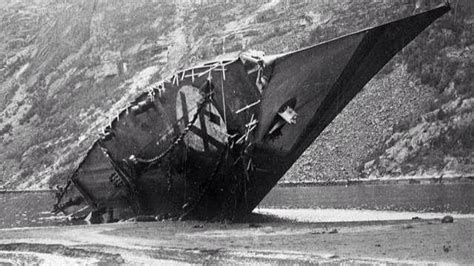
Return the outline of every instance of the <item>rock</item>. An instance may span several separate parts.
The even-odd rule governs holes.
[[[456,90],[454,82],[450,82],[448,86],[444,89],[443,94],[447,96],[457,95],[456,94]]]
[[[406,229],[413,229],[414,228],[413,225],[409,224],[405,225],[401,228]]]
[[[423,121],[423,122],[427,123],[436,121],[437,120],[438,120],[441,115],[439,114],[443,111],[441,109],[437,109],[435,110],[430,112],[422,115],[421,117]]]
[[[474,97],[466,99],[465,98],[462,102],[461,106],[457,109],[457,113],[460,113],[474,110]]]
[[[14,49],[15,49],[25,46],[25,40],[24,40],[20,38],[15,38],[17,39],[13,39],[9,41],[8,40],[7,46],[8,48],[13,50]]]
[[[443,251],[447,253],[451,250],[451,246],[449,245],[443,245]]]
[[[433,111],[432,111],[421,116],[421,119],[426,123],[430,123],[435,122],[442,119],[445,115],[444,111],[441,109],[437,109]]]
[[[454,157],[450,156],[446,156],[443,160],[443,161],[445,165],[443,169],[444,170],[446,171],[459,169],[460,162],[459,158]]]
[[[334,259],[339,258],[339,256],[335,254],[327,253],[329,254],[321,254],[320,256],[324,259]]]
[[[410,152],[408,149],[408,147],[404,147],[400,149],[397,154],[395,154],[394,158],[395,162],[399,164],[405,162],[409,157],[411,153]]]
[[[100,55],[100,58],[101,62],[116,62],[121,60],[121,53],[118,51],[114,51],[108,50],[104,52]]]
[[[446,216],[445,216],[441,219],[441,223],[453,223],[454,219],[452,216],[448,215]]]
[[[402,138],[403,134],[399,132],[395,132],[385,143],[387,146],[391,146],[393,145]]]
[[[263,228],[262,227],[262,231],[266,233],[273,233],[274,231],[273,227],[269,226],[267,226]]]
[[[115,76],[119,74],[119,70],[117,64],[112,62],[110,62],[103,65],[101,70],[99,70],[98,75],[101,77],[110,77]]]
[[[458,107],[461,103],[461,98],[456,98],[455,100],[451,101],[448,102],[442,105],[441,108],[442,111],[447,114],[451,114],[455,112]]]
[[[366,163],[365,162],[364,169],[366,171],[367,171],[374,166],[375,161],[373,160],[370,161]]]

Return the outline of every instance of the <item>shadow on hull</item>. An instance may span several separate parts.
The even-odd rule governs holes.
[[[64,188],[60,189],[55,210],[80,218],[91,211],[108,214],[108,220],[127,218],[133,215],[155,215],[169,217],[213,220],[236,219],[250,213],[306,149],[376,73],[398,52],[434,21],[450,10],[450,6],[442,6],[432,10],[376,27],[364,30],[304,49],[284,54],[269,56],[242,53],[239,57],[226,59],[183,70],[163,81],[153,84],[116,118],[93,145]]]

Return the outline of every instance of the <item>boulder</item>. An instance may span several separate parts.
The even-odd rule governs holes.
[[[461,103],[461,99],[459,98],[454,99],[456,100],[450,101],[442,105],[441,108],[442,111],[447,114],[451,114],[455,112],[458,107]]]
[[[454,219],[452,216],[448,215],[446,216],[445,216],[441,219],[441,223],[453,223]]]
[[[463,100],[460,106],[457,110],[457,113],[461,113],[465,112],[472,111],[474,110],[474,97],[470,98],[468,98]]]
[[[374,166],[375,162],[376,161],[372,160],[364,164],[364,171],[368,171],[370,169]]]

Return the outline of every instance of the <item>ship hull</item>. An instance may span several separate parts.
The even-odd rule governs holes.
[[[70,180],[74,188],[65,192],[58,202],[57,209],[67,213],[77,211],[78,205],[71,204],[72,195],[82,198],[81,203],[101,212],[126,209],[138,216],[143,214],[182,218],[232,220],[250,213],[307,148],[377,72],[398,52],[434,21],[450,10],[449,6],[444,6],[384,25],[368,29],[294,52],[268,57],[243,55],[237,58],[219,61],[181,71],[168,79],[152,85],[117,117],[105,130],[103,136],[97,140]]]

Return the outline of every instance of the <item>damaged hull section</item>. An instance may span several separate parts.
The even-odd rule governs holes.
[[[104,131],[68,181],[67,185],[58,192],[58,202],[55,209],[78,217],[91,210],[101,213],[120,213],[126,215],[163,215],[182,218],[205,219],[235,219],[250,213],[305,150],[363,87],[390,59],[436,19],[450,10],[449,6],[443,6],[432,10],[384,25],[368,29],[294,52],[272,56],[259,56],[245,53],[238,57],[209,63],[181,71],[166,80],[153,84],[117,117]]]

